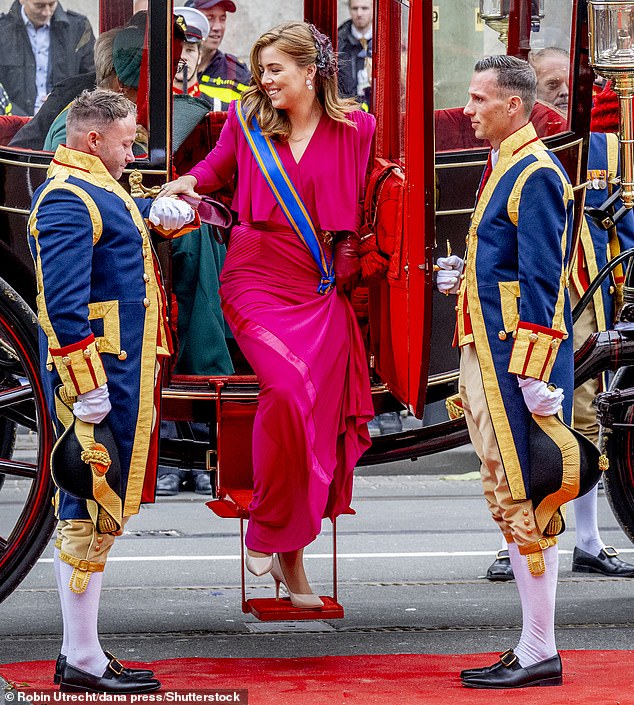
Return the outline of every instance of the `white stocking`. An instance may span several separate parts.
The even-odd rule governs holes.
[[[104,672],[109,662],[100,645],[97,628],[98,621],[99,601],[103,577],[103,572],[92,573],[86,589],[83,593],[76,593],[70,590],[69,584],[74,568],[65,562],[59,561],[59,568],[60,584],[59,588],[64,618],[64,634],[65,654],[69,664],[94,675],[101,676]]]
[[[598,484],[593,489],[586,494],[573,500],[572,504],[574,509],[576,532],[576,546],[582,550],[596,557],[604,546],[599,534],[597,516]]]
[[[62,590],[61,567],[62,562],[59,556],[59,549],[54,548],[54,555],[53,562],[57,588],[60,596],[60,600],[63,624],[63,639],[60,653],[66,656],[67,642],[67,637],[68,629],[66,621],[66,613],[64,601],[62,597]]]
[[[554,630],[555,599],[558,573],[558,545],[549,547],[543,551],[545,570],[541,576],[535,576],[530,573],[526,556],[521,555],[516,543],[509,543],[508,548],[517,587],[519,592],[522,609],[522,631],[518,645],[514,650],[522,666],[526,667],[554,656],[557,652]]]

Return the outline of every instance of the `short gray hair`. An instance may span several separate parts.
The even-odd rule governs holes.
[[[569,52],[565,49],[555,46],[549,46],[541,49],[536,52],[531,52],[530,57],[531,62],[554,56],[564,58],[568,60],[570,56]]]
[[[505,95],[519,95],[524,105],[526,116],[530,115],[536,99],[536,87],[537,81],[535,72],[528,62],[513,56],[505,55],[492,55],[479,60],[473,69],[477,73],[492,70],[496,72],[499,90]]]
[[[107,90],[98,88],[91,90],[84,90],[74,101],[68,111],[67,122],[67,132],[83,130],[102,130],[118,120],[127,118],[131,114],[136,117],[136,106],[122,94]]]

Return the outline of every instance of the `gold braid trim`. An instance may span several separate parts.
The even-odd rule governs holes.
[[[106,479],[106,475],[112,463],[110,456],[106,447],[94,440],[94,425],[85,423],[78,419],[75,422],[75,431],[83,450],[80,456],[83,462],[90,465],[92,476],[92,491],[97,507],[94,512],[88,511],[99,533],[120,533],[122,512],[122,501],[118,494],[111,488]]]
[[[543,553],[540,549],[540,551],[536,553],[532,553],[526,556],[529,570],[532,575],[537,577],[543,575],[545,572],[545,562],[543,557]]]
[[[120,533],[120,527],[117,523],[101,506],[98,513],[98,517],[96,525],[97,531],[102,534],[115,534]]]
[[[82,451],[80,455],[81,460],[86,464],[90,464],[93,471],[100,475],[104,475],[110,466],[112,461],[106,448],[100,444],[95,444],[95,447]]]
[[[564,425],[554,416],[541,416],[533,414],[532,418],[546,435],[550,438],[557,447],[561,456],[562,474],[560,488],[543,499],[535,509],[535,518],[538,529],[544,534],[552,535],[557,521],[551,526],[551,520],[565,503],[578,496],[580,487],[580,452],[579,443],[570,429]],[[562,515],[562,522],[560,528],[560,533],[564,527]]]
[[[445,400],[445,404],[449,419],[453,420],[464,417],[464,410],[461,397],[458,393],[449,397]]]
[[[84,559],[79,559],[61,550],[60,551],[60,559],[72,566],[74,568],[69,583],[69,588],[73,593],[80,594],[85,592],[89,583],[90,577],[93,572],[103,572],[105,567],[104,564],[97,563],[88,561]]]
[[[77,399],[77,395],[71,395],[65,387],[61,386],[59,389],[59,395],[61,400],[69,407],[73,405]]]
[[[562,515],[562,511],[564,508],[562,505],[552,516],[544,530],[544,534],[548,536],[555,536],[561,534],[565,528],[564,519]]]
[[[537,542],[525,545],[518,545],[520,554],[526,556],[529,570],[532,575],[537,577],[543,575],[545,571],[545,564],[542,551],[557,544],[557,537],[546,537],[541,539]]]

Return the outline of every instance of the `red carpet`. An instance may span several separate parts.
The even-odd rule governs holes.
[[[212,690],[219,689],[249,689],[249,705],[453,705],[470,703],[516,705],[634,705],[634,651],[563,651],[562,656],[564,667],[564,686],[498,691],[481,691],[463,688],[458,677],[460,669],[493,663],[497,655],[387,655],[276,659],[177,659],[157,661],[150,665],[155,671],[165,690],[176,689]],[[0,666],[0,675],[20,689],[52,689],[53,662],[35,661]]]

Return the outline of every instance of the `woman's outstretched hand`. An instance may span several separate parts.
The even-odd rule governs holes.
[[[198,180],[193,176],[186,175],[165,184],[161,189],[158,195],[161,196],[176,196],[181,194],[200,201],[200,197],[194,190]]]

